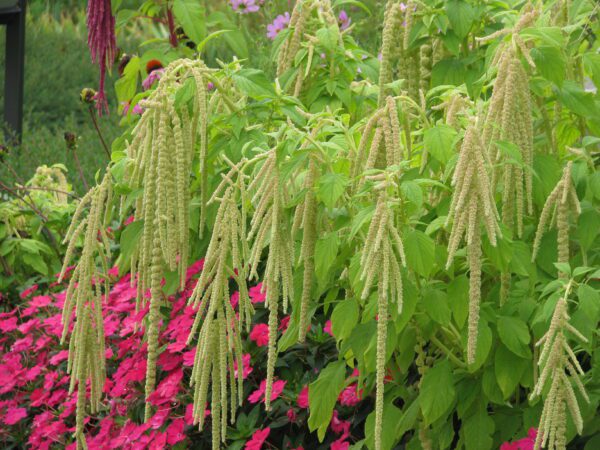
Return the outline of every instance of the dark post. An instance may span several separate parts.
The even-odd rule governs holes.
[[[16,133],[17,142],[20,142],[22,134],[23,104],[24,72],[25,40],[25,12],[26,0],[16,0],[9,2],[0,0],[0,23],[6,24],[5,82],[4,91],[4,96],[5,106],[4,110],[5,120],[9,128],[8,133]],[[7,4],[13,3],[12,7]],[[3,8],[3,4],[8,6]]]

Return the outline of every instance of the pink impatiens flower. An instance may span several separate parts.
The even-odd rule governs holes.
[[[500,450],[534,450],[535,442],[537,434],[537,430],[534,428],[530,428],[528,432],[528,436],[519,440],[512,442],[505,442],[501,445]]]
[[[251,287],[248,292],[252,304],[261,303],[265,301],[266,297],[266,293],[262,292],[262,283],[260,283],[255,286]]]
[[[8,425],[13,425],[17,423],[27,416],[27,410],[24,408],[9,408],[6,413],[4,419],[4,423]]]
[[[333,337],[334,336],[332,330],[332,324],[331,320],[327,320],[323,329],[323,331]]]
[[[357,387],[355,383],[345,388],[339,395],[338,400],[342,406],[347,406],[352,407],[359,403],[362,399],[362,389],[357,394]]]
[[[289,12],[286,12],[282,15],[278,15],[271,24],[267,24],[267,37],[272,40],[274,40],[280,31],[281,31],[287,27],[290,21],[290,16]]]
[[[256,324],[252,329],[248,337],[257,344],[256,345],[260,347],[268,345],[269,339],[269,332],[268,325],[264,324]]]
[[[299,408],[305,409],[309,407],[308,390],[308,386],[304,386],[300,392],[297,399],[297,404]]]
[[[350,445],[349,442],[345,441],[345,437],[343,437],[331,443],[330,450],[348,450]]]
[[[251,404],[257,403],[265,400],[266,380],[262,380],[260,384],[259,388],[249,395],[248,400]],[[276,400],[282,392],[286,384],[286,381],[281,380],[277,380],[273,382],[271,394],[271,401]]]
[[[245,446],[245,450],[261,450],[264,442],[267,438],[270,432],[270,428],[268,427],[262,430],[258,430],[254,432],[250,440],[246,442]]]

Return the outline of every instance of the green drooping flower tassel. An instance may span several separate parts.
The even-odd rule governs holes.
[[[484,226],[491,244],[495,246],[497,238],[500,234],[498,222],[499,217],[493,197],[490,181],[487,172],[488,162],[475,124],[471,124],[466,131],[460,151],[452,181],[454,191],[446,223],[447,227],[452,222],[452,230],[449,238],[447,268],[452,262],[455,254],[464,237],[467,244],[468,261],[470,272],[468,336],[467,359],[469,364],[474,362],[476,351],[481,293],[481,222]]]
[[[97,413],[106,377],[105,360],[105,342],[102,309],[103,295],[101,278],[106,280],[108,253],[108,241],[105,229],[112,211],[111,173],[107,173],[100,184],[93,188],[85,195],[77,209],[70,227],[64,239],[68,246],[59,282],[64,278],[79,238],[83,236],[83,246],[82,253],[69,282],[62,314],[63,329],[61,343],[65,342],[74,315],[74,327],[69,343],[69,354],[67,370],[71,377],[69,391],[73,392],[77,384],[76,428],[75,435],[78,449],[87,447],[83,429],[85,416],[86,394],[86,385],[89,380],[90,392],[90,409],[92,413]],[[81,220],[84,208],[89,205],[89,211],[86,218]],[[102,272],[97,269],[96,256],[100,256]],[[108,286],[105,280],[104,293],[108,292]]]
[[[211,388],[212,441],[214,449],[218,449],[226,439],[227,418],[229,413],[231,423],[234,423],[237,405],[241,405],[243,398],[242,355],[241,333],[244,323],[248,330],[253,310],[248,294],[246,282],[246,266],[242,260],[245,237],[242,225],[243,218],[237,204],[237,185],[231,181],[230,174],[226,177],[225,191],[221,199],[210,242],[207,251],[203,270],[189,302],[193,306],[197,308],[196,317],[189,336],[188,344],[198,335],[198,340],[190,384],[194,389],[193,419],[203,429],[209,384]],[[230,302],[229,278],[236,280],[240,294],[239,307],[239,316],[237,316]],[[238,368],[236,383],[235,364]]]
[[[283,208],[283,183],[280,177],[276,159],[276,148],[268,152],[266,159],[248,188],[248,192],[254,192],[252,199],[252,204],[257,205],[251,220],[251,229],[247,239],[253,241],[249,262],[251,270],[250,276],[258,279],[257,269],[262,251],[269,237],[269,249],[263,279],[263,288],[266,292],[266,305],[269,310],[269,338],[267,372],[265,395],[265,408],[269,410],[274,371],[277,354],[276,344],[277,336],[278,312],[280,301],[280,292],[285,312],[289,303],[293,301],[293,279],[292,275],[293,255],[291,234]]]
[[[381,446],[381,439],[383,415],[383,405],[386,345],[388,321],[388,306],[390,301],[396,304],[399,314],[402,309],[402,280],[400,267],[406,265],[403,243],[394,223],[394,218],[388,209],[385,181],[380,192],[376,208],[370,224],[361,258],[361,273],[360,277],[364,282],[364,288],[361,294],[362,299],[367,298],[373,285],[377,279],[377,289],[378,303],[376,380],[376,399],[374,436],[375,448],[379,450]]]
[[[566,299],[570,285],[568,285],[566,294],[557,301],[548,331],[535,345],[543,347],[538,362],[541,372],[532,394],[531,399],[541,396],[546,386],[551,385],[545,399],[534,448],[538,450],[543,447],[552,450],[566,450],[566,411],[568,410],[578,433],[583,433],[583,422],[577,399],[571,383],[574,383],[583,399],[589,404],[590,400],[581,381],[584,372],[568,342],[564,332],[568,332],[583,342],[587,342],[586,338],[569,323],[568,307]]]
[[[563,171],[563,175],[549,195],[542,210],[533,245],[532,261],[534,261],[539,251],[542,237],[547,225],[551,226],[555,222],[558,233],[557,239],[558,249],[558,263],[569,263],[569,215],[575,218],[581,214],[581,208],[574,185],[571,178],[572,166],[572,162],[569,162]]]

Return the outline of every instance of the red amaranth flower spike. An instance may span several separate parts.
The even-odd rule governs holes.
[[[117,52],[115,32],[115,19],[112,12],[111,0],[88,0],[87,15],[88,45],[93,63],[98,64],[100,69],[100,79],[98,92],[96,96],[96,106],[100,115],[103,109],[108,113],[108,106],[104,87],[105,83],[106,70],[111,68]]]

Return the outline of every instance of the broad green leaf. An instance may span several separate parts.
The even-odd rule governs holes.
[[[594,117],[598,112],[594,99],[594,95],[590,92],[585,92],[581,86],[572,81],[564,81],[562,88],[557,91],[558,97],[562,104],[568,108],[573,112],[583,117]]]
[[[452,28],[458,37],[462,39],[468,34],[472,26],[475,15],[472,6],[464,0],[449,0],[446,4],[446,12]]]
[[[318,378],[310,384],[308,393],[310,414],[308,420],[309,431],[313,431],[318,430],[319,441],[322,441],[329,424],[332,417],[333,410],[340,392],[344,386],[346,375],[346,365],[344,361],[337,361],[328,364],[321,372]]]
[[[401,439],[404,434],[408,431],[413,428],[416,421],[420,412],[419,397],[417,397],[405,410],[402,416],[396,425],[396,434],[398,439]]]
[[[400,188],[403,197],[409,200],[417,209],[421,208],[423,201],[423,191],[419,184],[412,180],[401,183]]]
[[[409,269],[424,277],[428,277],[432,273],[435,266],[435,242],[428,236],[424,233],[418,230],[414,230],[407,233],[403,236],[403,241],[407,264]]]
[[[315,263],[315,270],[318,283],[321,285],[327,280],[327,276],[337,255],[339,244],[339,239],[336,232],[332,232],[317,241],[315,245],[315,253],[314,257]]]
[[[203,6],[203,3],[197,0],[174,0],[173,5],[173,13],[178,22],[182,27],[186,35],[196,44],[200,43],[206,36],[206,27],[205,10]]]
[[[275,92],[272,84],[263,71],[255,69],[242,69],[233,75],[232,77],[237,86],[242,92],[251,97],[257,99],[267,98],[275,96]]]
[[[443,326],[449,325],[451,317],[451,312],[448,303],[447,295],[441,290],[425,287],[423,294],[423,305],[428,315],[436,322]]]
[[[120,250],[121,254],[119,259],[121,263],[120,267],[121,271],[128,263],[134,250],[136,247],[141,236],[143,228],[143,220],[138,220],[127,225],[121,234],[120,245]]]
[[[358,322],[359,316],[359,308],[358,304],[354,298],[349,298],[339,302],[334,309],[331,316],[332,331],[337,340],[344,339],[349,336]]]
[[[589,52],[584,54],[582,58],[585,70],[591,78],[596,86],[596,87],[600,87],[600,54],[596,53]]]
[[[480,318],[478,329],[478,334],[476,351],[474,363],[469,365],[468,368],[469,372],[473,373],[479,369],[486,361],[490,352],[492,345],[492,333],[489,326]],[[464,342],[465,356],[467,344],[466,333],[464,333]]]
[[[507,399],[512,394],[519,383],[528,363],[528,360],[516,356],[503,345],[499,344],[496,350],[494,363],[496,379],[498,385],[502,392],[504,399]]]
[[[469,288],[469,281],[466,275],[461,275],[450,282],[447,289],[448,298],[448,302],[450,306],[454,320],[461,330],[466,321],[468,314],[469,294],[468,296]]]
[[[580,245],[586,251],[590,250],[598,234],[598,224],[600,224],[600,216],[596,209],[587,209],[579,217],[577,227],[575,230],[575,236],[578,240]]]
[[[22,256],[23,262],[32,268],[37,272],[43,275],[48,275],[48,269],[47,265],[41,256],[30,253],[24,253]]]
[[[542,46],[531,49],[531,55],[535,63],[537,71],[545,78],[559,86],[561,86],[565,78],[565,74],[566,62],[561,49],[553,46]]]
[[[321,45],[329,52],[333,53],[336,49],[339,43],[339,28],[336,26],[331,26],[319,29],[316,33],[316,36],[319,43]]]
[[[434,158],[443,164],[446,164],[455,153],[453,146],[457,133],[454,128],[444,124],[441,124],[425,130],[423,139],[425,148]]]
[[[493,445],[493,435],[495,427],[494,421],[488,414],[484,407],[481,408],[465,420],[462,430],[464,432],[465,444],[465,450],[490,450]]]
[[[536,38],[540,40],[543,44],[556,47],[557,48],[563,48],[565,44],[565,40],[563,34],[563,32],[560,27],[537,27],[533,28],[526,28],[521,30],[520,35],[525,38]]]
[[[501,316],[498,320],[497,325],[499,336],[503,344],[513,353],[524,358],[531,358],[531,352],[528,346],[530,339],[530,335],[529,330],[525,322],[518,318],[506,316]]]
[[[419,402],[424,419],[426,424],[430,424],[443,417],[449,412],[455,400],[456,395],[454,378],[450,364],[447,359],[439,362],[425,373],[422,379],[419,397]]]
[[[320,178],[318,186],[317,195],[320,200],[329,208],[333,208],[336,204],[337,200],[341,197],[348,183],[348,179],[346,175],[337,173],[327,173]]]
[[[381,450],[391,450],[397,441],[396,427],[403,415],[401,410],[390,401],[386,401],[384,405],[382,419]],[[374,449],[374,433],[375,413],[374,409],[367,417],[365,424],[365,443],[369,449]]]

